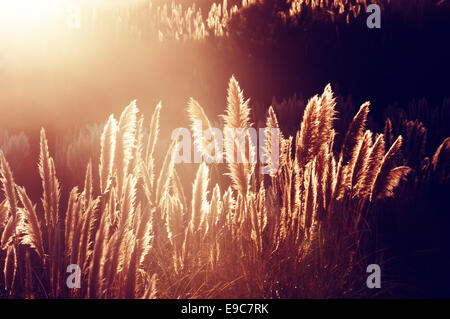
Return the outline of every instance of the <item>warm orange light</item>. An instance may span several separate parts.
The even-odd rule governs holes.
[[[26,26],[40,21],[44,21],[48,19],[50,15],[54,14],[61,1],[55,0],[0,0],[0,23],[3,25]]]

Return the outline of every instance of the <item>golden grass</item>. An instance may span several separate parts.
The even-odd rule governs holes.
[[[118,120],[111,114],[100,137],[99,182],[94,181],[96,167],[89,162],[85,171],[84,185],[75,186],[68,195],[67,209],[63,211],[60,204],[60,187],[54,162],[48,147],[45,129],[41,130],[39,169],[43,189],[42,205],[33,204],[24,188],[16,184],[8,162],[0,151],[0,176],[5,199],[0,204],[0,228],[2,256],[0,260],[4,281],[0,286],[11,296],[38,297],[124,298],[297,297],[331,297],[351,295],[352,282],[361,269],[360,258],[372,251],[362,251],[361,233],[367,231],[365,222],[374,203],[394,194],[394,190],[411,169],[405,166],[397,166],[403,138],[399,136],[386,151],[384,134],[375,134],[365,128],[369,104],[363,104],[351,123],[340,150],[334,150],[335,101],[331,87],[327,86],[321,96],[315,96],[309,101],[295,138],[281,136],[279,143],[279,168],[264,176],[259,174],[254,163],[214,164],[219,172],[229,174],[231,182],[216,181],[208,163],[200,164],[193,182],[191,199],[186,197],[172,157],[173,144],[169,147],[164,162],[160,165],[154,160],[155,146],[159,136],[159,116],[162,109],[161,104],[156,107],[147,134],[135,100],[126,107]],[[224,129],[251,127],[249,103],[234,76],[230,79]],[[189,113],[193,123],[194,137],[199,140],[204,128],[195,124],[198,119],[210,126],[206,114],[198,102],[190,100]],[[68,264],[78,264],[81,269],[81,289],[68,289],[65,284]],[[448,143],[448,138],[438,150],[431,164],[440,171]],[[270,106],[267,118],[267,128],[280,128],[274,110]],[[233,138],[225,141],[225,151],[233,150]],[[270,154],[272,140],[265,151]],[[248,161],[251,150],[243,155]]]

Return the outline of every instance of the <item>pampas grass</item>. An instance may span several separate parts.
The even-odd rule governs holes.
[[[237,152],[241,152],[242,163],[213,164],[218,176],[214,176],[206,158],[199,166],[192,182],[181,179],[173,159],[174,141],[168,148],[164,161],[160,164],[154,159],[156,142],[159,138],[159,121],[162,105],[158,104],[149,123],[142,117],[135,100],[127,106],[118,119],[111,115],[104,126],[98,145],[99,155],[86,160],[83,182],[69,190],[66,205],[61,205],[60,183],[44,129],[41,133],[38,169],[42,183],[42,206],[33,203],[24,187],[17,185],[7,160],[0,152],[0,173],[4,198],[0,204],[1,267],[4,279],[0,287],[14,297],[141,298],[198,298],[227,297],[250,298],[324,297],[352,297],[359,292],[364,257],[373,253],[370,248],[375,235],[368,229],[373,207],[396,195],[396,189],[412,170],[404,164],[401,136],[394,138],[392,123],[386,122],[384,134],[377,134],[365,128],[370,104],[364,103],[349,125],[341,148],[335,145],[336,134],[334,127],[336,102],[330,85],[323,92],[309,100],[297,132],[290,136],[280,135],[277,146],[269,137],[262,154],[270,158],[272,147],[279,147],[278,168],[268,161],[269,175],[264,176],[255,168],[264,164],[250,161],[257,152],[248,135],[244,137],[246,151],[238,150],[236,137],[225,133],[231,129],[245,130],[252,128],[250,102],[246,100],[237,80],[233,76],[230,80],[224,118],[225,152],[236,159]],[[207,142],[202,133],[212,125],[198,101],[191,99],[187,106],[196,145],[202,150],[210,143],[219,143],[213,138]],[[448,181],[448,138],[438,149],[426,169],[426,173]],[[65,286],[66,269],[69,264],[78,264],[81,270],[81,288],[69,289]],[[266,121],[266,131],[281,129],[274,108],[269,107]],[[225,173],[229,175],[229,180],[217,178]],[[98,162],[99,183],[95,182],[97,166]],[[186,191],[185,186],[192,187],[192,193]]]

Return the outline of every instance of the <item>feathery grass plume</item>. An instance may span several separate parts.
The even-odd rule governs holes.
[[[317,183],[315,175],[314,162],[310,162],[305,169],[304,182],[305,186],[304,187],[305,192],[303,198],[303,210],[302,214],[303,218],[302,222],[302,226],[305,230],[305,235],[309,238],[311,234],[310,230],[313,222],[316,209],[315,210],[316,204],[316,187]]]
[[[153,157],[153,156],[155,148],[159,133],[159,128],[160,114],[162,106],[162,102],[159,102],[155,108],[155,109],[152,115],[148,140],[147,142],[146,153],[145,159],[148,164]]]
[[[45,131],[42,127],[40,137],[40,153],[38,166],[43,189],[43,196],[41,199],[44,210],[45,222],[45,227],[47,230],[47,235],[49,246],[48,254],[50,259],[50,288],[51,296],[56,297],[59,293],[60,289],[61,259],[63,255],[62,250],[62,235],[60,227],[61,219],[59,208],[60,190],[59,183],[56,177],[56,172],[53,159],[50,155]]]
[[[203,235],[205,232],[200,230],[200,226],[202,226],[204,222],[204,219],[208,212],[208,205],[209,203],[207,199],[209,179],[209,170],[206,163],[202,162],[199,167],[193,185],[192,193],[191,210],[190,230],[194,234],[200,231]]]
[[[9,207],[7,200],[3,200],[0,204],[0,239],[2,234],[1,229],[2,231],[4,227],[8,217]]]
[[[330,140],[333,141],[332,137],[334,134],[333,123],[336,114],[335,107],[336,104],[330,84],[328,84],[325,88],[323,93],[319,100],[320,104],[320,110],[319,108],[318,118],[320,125],[318,132],[318,139],[319,147],[323,148],[327,147]]]
[[[173,205],[173,200],[174,196],[172,196],[169,192],[165,192],[160,202],[161,214],[162,217],[165,218],[165,223],[167,235],[168,240],[173,247],[174,243],[174,239],[175,235],[174,235],[177,231],[177,221],[179,218],[178,212],[172,211]]]
[[[249,100],[244,100],[243,92],[240,88],[238,82],[233,75],[230,79],[227,94],[227,101],[226,114],[223,116],[225,124],[225,127],[234,128],[238,128],[247,129],[251,126],[250,119],[250,115]]]
[[[268,214],[266,204],[266,190],[264,184],[264,182],[261,182],[259,190],[257,196],[257,208],[258,220],[260,224],[261,232],[261,236],[262,236],[268,224]]]
[[[136,233],[136,237],[140,242],[140,259],[139,264],[142,265],[146,257],[149,253],[152,247],[152,224],[150,218],[154,211],[148,211],[148,207],[143,209],[140,203],[136,209],[136,214],[140,216],[140,220],[137,229]]]
[[[117,193],[117,190],[114,186],[110,191],[110,196],[109,196],[106,208],[103,212],[107,212],[109,219],[110,224],[109,231],[110,229],[109,236],[110,236],[116,231],[118,227],[119,217],[119,212],[120,206],[121,204],[120,199]]]
[[[325,88],[321,96],[316,95],[308,101],[307,105],[304,111],[303,118],[300,126],[300,130],[297,134],[296,139],[296,156],[298,165],[301,169],[316,156],[321,148],[326,146],[329,141],[330,137],[333,133],[333,122],[335,114],[335,100],[329,83]]]
[[[251,127],[249,115],[250,115],[250,110],[248,106],[249,100],[244,101],[243,91],[240,88],[238,82],[233,75],[230,79],[229,84],[227,95],[227,103],[226,114],[224,117],[226,127],[237,128],[243,128],[245,129]]]
[[[406,166],[400,166],[393,168],[389,173],[386,178],[385,187],[382,191],[382,192],[378,194],[377,198],[381,198],[394,197],[394,190],[399,184],[401,179],[404,179],[412,170],[410,167]]]
[[[7,161],[2,151],[0,151],[0,181],[2,184],[2,188],[6,199],[9,204],[9,210],[13,219],[12,221],[16,226],[17,204],[17,200],[15,188],[15,184],[13,174]]]
[[[332,201],[338,201],[342,199],[346,193],[350,186],[349,181],[348,175],[352,173],[351,172],[349,172],[348,164],[347,166],[343,166],[343,162],[341,158],[337,163],[336,172],[336,177],[334,181],[333,182],[333,190]]]
[[[370,151],[373,144],[372,139],[372,132],[368,130],[364,133],[362,142],[358,150],[358,154],[353,167],[352,171],[353,173],[351,178],[352,184],[353,195],[357,195],[361,189],[363,183],[364,177],[367,172],[367,165],[369,161],[370,155]]]
[[[27,194],[24,187],[16,186],[16,189],[20,200],[24,208],[23,211],[25,222],[25,234],[22,239],[22,244],[27,244],[34,248],[41,259],[43,259],[45,254],[44,245],[41,226],[42,221],[36,211],[35,207],[32,203]]]
[[[92,167],[91,160],[89,160],[86,170],[85,177],[84,188],[82,194],[81,194],[83,199],[84,209],[87,209],[94,200],[93,197],[93,182]],[[100,212],[101,208],[94,210],[92,218],[90,218],[89,233],[89,239],[88,237],[89,242],[93,242],[95,238],[95,234],[100,226],[100,218],[101,220]],[[101,197],[94,199],[100,203]]]
[[[292,167],[293,163],[292,156],[293,136],[289,136],[289,138],[284,139],[283,142],[283,150],[281,158],[281,163],[286,166],[290,168]]]
[[[212,141],[206,140],[204,133],[208,130],[212,130],[212,127],[208,118],[204,110],[200,104],[196,100],[191,97],[188,103],[188,107],[187,109],[189,117],[192,123],[191,125],[191,129],[193,133],[194,142],[198,150],[203,157],[206,162],[210,163],[219,161],[222,155],[220,151],[221,145],[220,147],[218,140],[214,136]],[[212,154],[208,151],[211,144],[214,144],[213,152]],[[216,150],[220,152],[216,154]]]
[[[193,234],[191,230],[191,226],[190,223],[184,234],[184,239],[182,247],[181,263],[182,267],[186,267],[187,268],[192,259],[190,258],[191,256],[191,248],[193,245],[192,241],[193,237]]]
[[[126,229],[132,225],[132,221],[134,217],[136,206],[136,189],[137,181],[135,177],[131,174],[127,176],[125,181],[125,185],[123,197],[121,200],[120,212],[119,229]]]
[[[13,216],[9,216],[6,220],[6,224],[3,230],[2,237],[1,236],[0,246],[1,250],[6,250],[14,240],[16,229],[16,222]]]
[[[134,100],[125,108],[120,117],[116,133],[116,143],[114,159],[114,167],[116,170],[118,192],[121,196],[125,179],[129,172],[129,164],[133,158],[136,146],[137,117],[138,111],[136,104],[136,100]]]
[[[208,223],[211,226],[210,231],[210,236],[211,240],[216,237],[216,232],[220,229],[216,226],[218,226],[220,219],[221,221],[221,217],[220,215],[224,213],[222,209],[222,199],[221,194],[220,187],[217,183],[213,188],[210,205],[211,209],[211,210]]]
[[[263,219],[259,217],[257,210],[257,204],[256,197],[254,193],[251,193],[248,199],[249,202],[247,206],[248,206],[248,210],[251,210],[247,213],[250,215],[250,219],[252,227],[251,236],[254,242],[256,249],[256,253],[258,254],[262,253],[263,243],[262,237]]]
[[[364,176],[363,182],[361,186],[360,193],[363,198],[368,198],[371,193],[372,187],[378,174],[380,168],[383,162],[385,151],[385,146],[384,135],[380,134],[371,148],[370,151],[369,159],[368,159],[366,172]]]
[[[319,167],[321,168],[316,170],[317,188],[317,199],[318,209],[317,214],[318,218],[322,218],[325,211],[326,204],[325,200],[327,191],[325,187],[328,185],[325,182],[326,179],[327,167],[331,165],[330,161],[334,158],[333,153],[333,146],[335,135],[336,134],[333,128],[336,113],[335,108],[336,102],[329,83],[325,88],[320,100],[319,120],[320,124],[318,136],[319,149],[314,162],[314,167]]]
[[[135,237],[139,242],[137,254],[138,262],[138,267],[144,269],[147,265],[143,264],[149,254],[152,252],[153,247],[152,224],[150,221],[150,214],[154,214],[154,211],[148,212],[148,207],[142,208],[142,204],[138,204],[135,215],[138,216],[136,226],[134,230]]]
[[[276,115],[272,106],[270,106],[268,111],[268,115],[266,121],[265,135],[266,141],[266,146],[264,150],[264,156],[266,157],[267,165],[269,172],[272,177],[278,173],[280,168],[283,164],[282,158],[283,154],[283,147],[284,139],[280,129],[278,121]],[[278,137],[277,139],[278,143],[278,157],[275,164],[273,161],[272,155],[272,148],[277,146],[272,144],[277,141],[272,141],[272,130],[276,130]]]
[[[86,169],[84,183],[84,187],[83,194],[87,203],[90,203],[92,199],[93,195],[93,185],[92,166],[92,162],[90,158]]]
[[[318,134],[318,149],[312,162],[313,164],[314,178],[315,202],[317,206],[314,212],[318,218],[323,218],[324,216],[326,204],[325,202],[326,190],[324,187],[326,186],[325,179],[327,171],[325,167],[331,165],[330,161],[333,156],[332,152],[335,133],[333,127],[333,123],[336,112],[334,109],[335,105],[335,101],[330,85],[327,85],[320,99],[320,108],[318,111],[318,119],[320,123]],[[304,185],[298,184],[297,189],[296,201],[300,201],[300,190],[303,190]],[[300,204],[295,204],[299,207],[300,207]],[[319,170],[315,168],[319,166]]]
[[[154,192],[155,194],[154,189],[151,183],[151,179],[149,170],[147,169],[147,165],[143,162],[145,161],[141,161],[136,165],[139,165],[140,169],[140,175],[142,182],[142,188],[144,192],[145,197],[148,203],[150,204],[154,202],[152,195]]]
[[[144,115],[140,114],[139,118],[137,121],[136,138],[136,142],[135,153],[133,158],[130,164],[131,168],[130,170],[134,175],[139,176],[140,176],[140,167],[139,163],[140,163],[145,160],[144,159],[144,142],[146,133],[144,129]]]
[[[10,245],[7,249],[6,258],[4,264],[4,270],[3,268],[5,283],[5,288],[9,295],[13,295],[14,292],[15,282],[18,264],[16,248],[12,245]]]
[[[148,179],[149,191],[153,189],[154,181],[154,169],[155,165],[153,156],[154,154],[155,148],[159,133],[159,126],[160,114],[162,106],[161,102],[159,102],[156,107],[153,113],[150,125],[150,129],[149,134],[148,141],[146,149],[145,161],[146,165],[146,170],[145,170],[148,175]]]
[[[228,157],[229,161],[228,165],[229,173],[227,173],[231,178],[234,189],[239,192],[243,194],[247,194],[250,189],[250,182],[253,175],[254,169],[254,164],[249,163],[249,157],[245,155],[246,151],[241,149],[242,144],[237,143],[237,139],[230,137],[233,135],[232,130],[226,129],[225,135],[225,139],[229,141],[225,145],[227,154],[234,154],[241,158],[243,163],[238,163],[238,160],[232,155],[234,159],[229,159],[232,157]],[[248,140],[246,137],[243,139]],[[232,151],[236,149],[236,152]]]
[[[3,152],[0,149],[0,180],[5,197],[5,199],[9,207],[10,216],[2,235],[0,244],[0,248],[7,251],[4,268],[5,287],[8,293],[12,296],[13,292],[17,270],[20,265],[20,260],[18,255],[19,247],[19,241],[18,234],[24,226],[23,215],[17,206],[17,201],[14,178],[10,167],[4,156]]]
[[[65,217],[65,255],[69,258],[69,262],[73,262],[73,246],[75,233],[79,222],[78,210],[80,201],[78,195],[78,187],[74,187],[69,194],[68,205]]]
[[[316,193],[317,199],[317,216],[319,219],[322,218],[325,213],[325,196],[326,186],[325,181],[327,170],[328,165],[330,160],[327,147],[323,147],[323,148],[315,159],[314,163],[314,167],[320,169],[316,169],[316,176],[317,182],[316,189],[317,195]]]
[[[403,137],[399,136],[384,157],[371,191],[370,200],[371,201],[376,198],[389,197],[393,195],[393,190],[398,184],[401,178],[410,172],[411,169],[409,167],[403,166],[395,168],[396,162],[398,158],[402,144],[402,138]]]
[[[56,174],[52,158],[50,156],[45,131],[42,127],[40,137],[40,146],[39,169],[43,190],[42,202],[45,214],[45,224],[54,228],[57,223],[60,192],[59,183],[56,178]]]
[[[88,270],[89,260],[92,252],[90,248],[90,240],[93,236],[91,226],[92,220],[94,219],[96,209],[98,209],[99,199],[91,201],[87,207],[83,211],[81,223],[81,231],[78,244],[79,245],[77,263],[83,271]]]
[[[326,159],[325,161],[327,164],[327,169],[325,179],[325,193],[324,197],[325,205],[325,210],[328,211],[328,210],[332,201],[332,195],[334,190],[334,186],[333,184],[336,179],[336,174],[337,170],[336,165],[336,161],[331,150],[327,153],[327,157],[328,161]]]
[[[112,114],[110,116],[104,128],[103,132],[101,136],[101,150],[99,170],[100,178],[100,189],[103,194],[107,188],[108,181],[110,180],[112,173],[116,144],[117,126],[117,122]]]
[[[450,178],[450,137],[447,137],[440,145],[433,156],[432,161],[432,165],[433,169],[437,176],[438,182],[443,183],[448,182]]]
[[[320,105],[319,97],[316,95],[308,101],[307,105],[304,112],[302,121],[300,125],[300,129],[297,133],[296,138],[296,152],[295,154],[298,166],[301,168],[311,161],[318,152],[320,146],[318,138],[318,135],[320,123],[318,118]]]
[[[248,134],[248,130],[251,126],[249,115],[250,115],[249,100],[244,101],[243,91],[241,90],[237,81],[233,75],[230,80],[227,95],[227,104],[226,113],[223,117],[225,123],[224,130],[225,151],[229,170],[228,174],[231,178],[235,189],[245,195],[250,188],[250,181],[253,174],[255,165],[251,162],[255,155],[255,148]],[[242,143],[238,143],[236,135],[243,135],[244,143],[244,149],[242,149]],[[237,163],[240,157],[243,163]]]
[[[17,246],[17,229],[18,223],[17,212],[18,214],[17,205],[17,201],[15,191],[15,185],[11,170],[4,156],[2,151],[0,149],[0,181],[2,184],[2,188],[5,196],[5,200],[2,206],[3,210],[2,214],[2,218],[6,224],[3,230],[0,242],[0,248],[5,251],[12,242],[16,248]]]
[[[66,242],[66,255],[69,259],[70,263],[77,264],[78,262],[79,251],[80,251],[83,241],[82,241],[84,221],[84,215],[86,211],[90,207],[85,208],[82,197],[78,192],[78,188],[74,188],[71,192],[69,201],[73,204],[67,208],[71,209],[67,211],[66,220],[66,234],[65,238]]]
[[[361,105],[360,109],[353,119],[346,133],[343,144],[341,150],[340,157],[342,160],[342,165],[345,166],[352,162],[352,166],[357,156],[356,152],[358,148],[358,144],[361,143],[363,136],[366,122],[369,111],[370,102],[366,102]]]
[[[132,229],[126,229],[121,239],[121,248],[119,252],[119,265],[118,272],[120,283],[121,281],[120,289],[121,297],[125,289],[124,281],[126,281],[126,277],[128,270],[129,265],[131,261],[131,256],[134,250],[134,246],[137,241]]]
[[[184,188],[179,175],[176,169],[174,167],[173,171],[173,175],[171,188],[173,192],[175,198],[177,198],[180,202],[180,207],[183,211],[188,208],[186,198],[184,191]]]

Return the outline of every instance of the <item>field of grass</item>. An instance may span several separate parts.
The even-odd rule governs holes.
[[[385,198],[394,196],[396,187],[411,174],[411,167],[401,165],[405,159],[400,152],[405,138],[393,135],[389,126],[383,135],[365,128],[370,103],[363,104],[349,125],[340,149],[334,146],[335,101],[331,87],[327,86],[322,94],[310,98],[295,136],[281,137],[278,147],[280,167],[269,175],[259,175],[258,164],[252,164],[246,152],[244,163],[212,164],[200,163],[192,184],[192,194],[187,195],[172,156],[173,144],[168,149],[164,161],[159,164],[154,158],[155,146],[159,138],[159,118],[164,109],[159,103],[148,123],[140,114],[135,101],[127,106],[117,120],[112,114],[103,129],[98,147],[99,158],[91,157],[85,171],[84,182],[71,190],[67,203],[61,204],[61,191],[57,168],[48,147],[45,129],[41,130],[39,163],[38,167],[43,189],[41,204],[32,203],[25,188],[16,184],[9,163],[1,152],[1,181],[5,199],[1,204],[0,224],[3,272],[1,286],[8,294],[16,297],[165,298],[237,298],[355,297],[363,293],[364,266],[371,260],[380,263],[376,239],[377,211]],[[230,78],[224,127],[248,129],[251,125],[249,107],[236,79]],[[450,140],[446,139],[416,175],[424,175],[418,186],[428,179],[448,181],[448,163]],[[65,284],[66,269],[72,263],[81,267],[81,288],[69,290]],[[188,109],[192,119],[205,121],[202,107],[193,99]],[[279,128],[277,117],[273,109],[269,107],[266,128]],[[225,152],[235,142],[225,141]],[[227,172],[229,181],[220,177]],[[270,153],[272,146],[268,143],[266,152]]]
[[[441,41],[429,38],[430,30],[418,23],[416,32],[425,39],[416,46],[415,33],[404,38],[409,51],[390,59],[389,44],[398,45],[402,27],[395,28],[397,21],[431,21],[427,13],[449,4],[443,1],[412,1],[404,11],[405,0],[368,1],[364,0],[224,1],[212,4],[208,1],[165,4],[160,1],[131,1],[132,5],[88,11],[82,21],[85,26],[66,43],[67,33],[29,40],[29,48],[1,33],[11,49],[4,54],[13,63],[0,70],[0,177],[0,298],[352,298],[450,296],[446,272],[450,262],[450,222],[447,199],[450,189],[450,100],[443,79],[422,77],[425,71],[408,63],[428,50],[441,48]],[[175,158],[181,144],[169,134],[179,126],[187,127],[193,135],[192,146],[203,155],[201,163],[178,163]],[[252,128],[278,132],[279,140],[268,138],[267,144],[253,145],[248,136],[244,138],[245,152],[234,149],[240,141],[227,135],[227,130],[248,130]],[[220,142],[216,139],[204,139],[208,128],[217,128],[224,135],[223,152],[244,160],[218,163],[208,161],[207,147]],[[378,3],[386,14],[386,28],[367,35],[364,12],[369,3]],[[382,289],[367,289],[367,265],[380,264],[383,276]],[[71,281],[72,265],[76,265],[81,280]],[[313,97],[303,99],[292,87]],[[430,101],[416,98],[425,91]],[[437,72],[445,73],[445,62]],[[59,40],[62,47],[52,47]],[[446,53],[436,50],[437,57]]]

